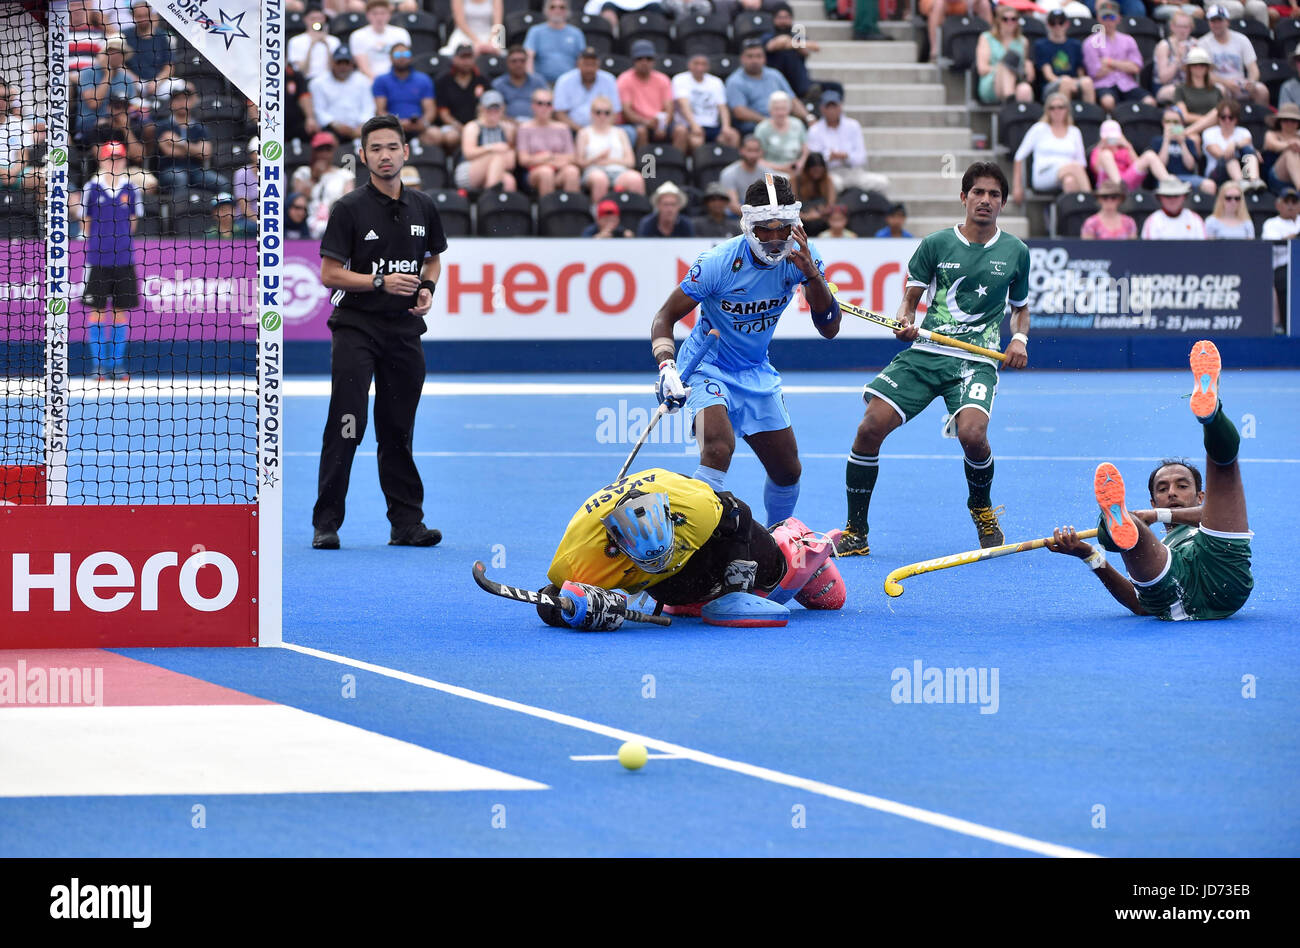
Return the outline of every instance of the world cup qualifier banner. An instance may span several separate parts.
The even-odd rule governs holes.
[[[1272,336],[1273,293],[1272,243],[1261,241],[1137,241],[1029,240],[1031,270],[1028,306],[1033,330],[1058,336],[1116,334],[1174,336],[1213,333],[1217,336]]]

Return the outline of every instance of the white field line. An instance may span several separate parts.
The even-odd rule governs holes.
[[[1045,856],[1098,858],[1096,854],[1036,839],[844,788],[723,757],[557,712],[498,697],[340,655],[286,642],[282,647],[310,656],[359,669],[400,681],[607,737],[621,742],[636,741],[651,749],[738,774],[801,790],[957,833]]]

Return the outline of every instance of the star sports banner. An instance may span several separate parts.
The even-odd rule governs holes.
[[[260,21],[259,0],[148,0],[149,5],[182,37],[189,41],[207,60],[217,67],[251,100],[259,101]]]

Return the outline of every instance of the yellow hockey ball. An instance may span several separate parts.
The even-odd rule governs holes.
[[[646,764],[648,757],[648,752],[644,745],[634,742],[626,742],[620,746],[618,753],[618,760],[628,770],[638,770]]]

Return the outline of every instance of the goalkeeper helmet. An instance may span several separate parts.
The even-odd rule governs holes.
[[[660,573],[668,567],[674,551],[674,520],[670,508],[668,494],[661,492],[648,493],[634,490],[619,500],[612,511],[601,518],[615,546],[647,573]]]

